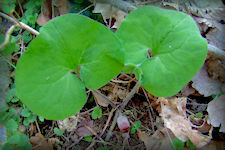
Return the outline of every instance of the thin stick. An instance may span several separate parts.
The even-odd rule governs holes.
[[[95,5],[93,4],[92,4],[87,7],[83,9],[79,12],[76,14],[80,14],[93,6]]]
[[[35,35],[38,35],[40,33],[38,31],[27,25],[21,22],[20,22],[13,18],[1,12],[0,11],[0,16],[1,16],[12,22],[16,25],[18,26],[16,27],[20,27],[18,28],[24,29]]]
[[[20,0],[17,0],[18,3],[22,14],[23,17],[24,15],[24,13],[21,5]]]
[[[2,51],[7,44],[8,46],[8,44],[10,40],[10,36],[14,30],[17,26],[18,25],[12,25],[7,31],[5,35],[5,38],[4,42],[0,45],[0,51]]]
[[[117,83],[122,83],[126,84],[131,82],[135,80],[135,78],[132,79],[128,81],[116,80],[112,79],[111,81]]]
[[[39,126],[37,122],[37,120],[35,120],[35,123],[39,133],[41,134],[41,132]]]
[[[115,115],[113,119],[113,121],[108,132],[106,136],[105,141],[109,141],[110,137],[111,139],[113,128],[114,130],[117,120],[117,119],[119,115],[119,110],[117,110]]]
[[[116,109],[112,109],[109,115],[106,123],[100,135],[100,137],[103,135],[106,129],[107,128],[112,117],[114,112]]]
[[[136,84],[131,91],[132,92],[129,92],[127,96],[125,98],[123,102],[120,106],[120,109],[123,110],[130,100],[134,95],[135,94],[137,93],[141,85],[138,81]]]
[[[110,29],[111,28],[112,16],[112,9],[113,9],[111,5],[110,10],[110,15],[108,27]]]
[[[97,134],[93,129],[88,126],[85,125],[85,129],[86,128],[93,134],[100,140],[103,142],[105,141],[99,136]]]
[[[153,114],[153,109],[151,105],[150,101],[147,95],[147,94],[143,88],[142,87],[142,91],[143,91],[148,103],[150,107],[151,111],[148,109],[150,119],[152,127],[152,130],[155,132],[153,120],[152,116]]]

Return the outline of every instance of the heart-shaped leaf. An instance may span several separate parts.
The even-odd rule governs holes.
[[[88,88],[95,89],[99,88],[111,80],[115,76],[120,73],[123,66],[124,53],[122,50],[120,42],[114,34],[103,25],[84,16],[73,14],[67,14],[53,19],[41,28],[40,34],[30,44],[27,51],[22,55],[18,62],[16,72],[16,87],[18,95],[23,102],[33,111],[37,114],[42,116],[47,119],[59,120],[70,116],[80,110],[86,102],[85,86]]]
[[[188,83],[201,67],[205,59],[207,52],[207,42],[201,35],[197,26],[191,17],[183,13],[175,11],[163,9],[152,6],[143,6],[131,12],[122,23],[116,34],[123,41],[125,48],[125,71],[134,72],[139,80],[143,87],[151,93],[156,96],[164,97],[171,96],[177,93],[184,85]]]

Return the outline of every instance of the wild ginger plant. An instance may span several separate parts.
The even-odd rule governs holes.
[[[67,14],[53,19],[40,29],[40,33],[29,45],[27,50],[21,57],[18,62],[16,72],[16,89],[19,97],[31,110],[47,119],[54,120],[63,119],[72,115],[80,110],[86,102],[86,93],[85,88],[92,89],[97,89],[103,86],[122,71],[126,73],[134,73],[142,86],[149,92],[156,96],[165,97],[174,95],[182,89],[184,85],[188,83],[201,67],[203,65],[207,52],[207,42],[201,35],[197,26],[191,17],[183,13],[175,11],[163,9],[151,6],[143,6],[131,12],[122,23],[120,27],[115,34],[103,25],[84,16],[73,14]]]

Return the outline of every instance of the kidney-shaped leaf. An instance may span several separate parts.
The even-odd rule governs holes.
[[[17,64],[16,77],[16,86],[17,92],[21,100],[34,112],[48,119],[53,119],[58,120],[68,117],[81,109],[86,101],[85,86],[92,89],[100,88],[120,72],[123,66],[123,52],[119,41],[115,35],[103,25],[88,18],[87,17],[73,14],[68,14],[56,18],[48,22],[45,26],[41,28],[40,34],[30,44],[27,51],[22,55]]]
[[[139,79],[143,87],[147,89],[151,93],[156,96],[166,97],[176,94],[186,83],[190,81],[202,65],[207,53],[207,42],[201,35],[197,26],[191,17],[183,13],[159,8],[152,6],[143,6],[131,12],[122,23],[116,34],[121,39],[124,44],[126,53],[125,60],[125,66],[136,66],[132,68],[137,70],[133,71]]]

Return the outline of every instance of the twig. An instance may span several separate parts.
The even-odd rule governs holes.
[[[93,4],[92,4],[87,7],[78,12],[77,14],[80,14],[93,6],[95,5]]]
[[[117,119],[119,115],[119,110],[117,110],[115,115],[113,119],[113,121],[108,132],[106,136],[105,141],[109,141],[110,137],[111,139],[113,128],[114,130],[117,120]]]
[[[92,140],[92,143],[84,150],[89,150],[95,145],[96,141],[94,140]],[[95,136],[95,138],[96,138],[96,137]]]
[[[41,133],[37,120],[35,120],[35,123],[39,133],[41,134]]]
[[[135,94],[137,93],[141,85],[138,81],[136,84],[131,91],[132,92],[129,92],[127,96],[125,98],[123,102],[120,106],[120,109],[123,110],[130,100],[134,95]]]
[[[112,16],[112,9],[113,9],[111,5],[110,7],[110,16],[108,25],[107,25],[110,30],[111,28]]]
[[[23,17],[24,15],[24,14],[21,4],[20,0],[17,0],[18,3],[22,14]]]
[[[99,136],[97,134],[93,129],[88,126],[85,125],[85,129],[86,128],[93,134],[100,140],[103,142],[105,141]]]
[[[100,135],[100,137],[103,135],[106,129],[107,128],[112,117],[114,112],[116,109],[112,109],[109,115],[106,123]]]
[[[16,26],[22,29],[24,29],[30,32],[35,35],[38,35],[40,33],[38,31],[27,25],[21,22],[20,22],[13,18],[1,12],[0,11],[0,16],[1,16],[12,22],[16,25],[18,25]]]
[[[10,37],[10,36],[14,30],[17,26],[18,25],[12,25],[7,31],[5,35],[5,40],[4,41],[0,46],[0,50],[1,52],[8,43],[9,43]]]
[[[131,82],[135,80],[135,78],[132,79],[128,81],[116,80],[112,79],[111,81],[117,83],[122,83],[126,84]]]
[[[148,97],[147,94],[143,88],[142,87],[142,91],[143,91],[148,103],[150,107],[151,111],[148,109],[150,119],[152,127],[152,130],[155,132],[153,120],[152,116],[153,114],[153,109],[150,102]]]

